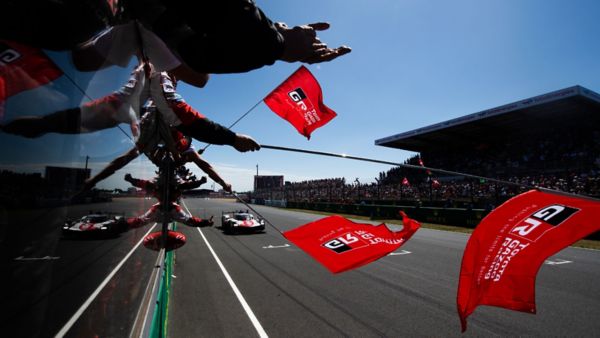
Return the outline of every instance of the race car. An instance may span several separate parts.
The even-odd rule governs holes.
[[[65,236],[74,235],[82,235],[87,234],[92,235],[92,234],[113,236],[127,230],[127,220],[122,216],[116,216],[98,213],[95,213],[84,216],[77,220],[67,220],[63,227],[63,233]]]
[[[255,218],[253,214],[252,214],[247,211],[232,211],[226,212],[222,212],[221,225],[222,230],[226,233],[231,234],[239,233],[244,232],[261,232],[265,230],[265,222],[263,219]]]

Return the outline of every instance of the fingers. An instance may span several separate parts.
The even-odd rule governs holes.
[[[236,137],[233,145],[235,149],[241,152],[260,150],[260,145],[253,139],[249,136],[241,134],[236,134]]]
[[[324,43],[313,43],[312,47],[313,47],[314,50],[317,50],[327,48],[327,45]]]
[[[330,61],[338,57],[346,54],[350,52],[350,48],[344,46],[334,49],[328,48],[326,44],[321,41],[316,32],[325,30],[330,27],[329,23],[323,22],[318,22],[300,26],[295,26],[290,29],[280,26],[280,32],[284,38],[285,44],[284,51],[280,59],[289,62],[299,62],[314,63]]]
[[[317,31],[321,31],[326,30],[329,28],[330,28],[330,24],[325,22],[320,22],[316,23],[313,23],[305,25]]]
[[[351,52],[351,48],[346,46],[342,46],[335,49],[328,49],[328,48],[315,51],[314,55],[310,57],[301,61],[303,62],[311,64],[331,61],[340,56],[347,54]]]

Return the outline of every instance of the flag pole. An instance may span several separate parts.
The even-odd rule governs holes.
[[[230,129],[229,130],[233,127],[241,120],[257,107],[263,100],[264,99],[260,99],[257,103],[253,105],[250,109],[241,116],[226,129]],[[198,152],[201,154],[212,144],[209,143],[202,149]]]
[[[261,145],[261,148],[268,149],[302,153],[324,156],[342,158],[374,163],[392,165],[410,169],[423,170],[430,170],[430,171],[444,174],[462,176],[477,179],[484,179],[489,181],[522,188],[539,190],[545,192],[569,197],[580,198],[597,202],[600,202],[600,199],[595,198],[588,196],[561,191],[553,189],[536,186],[527,185],[499,179],[496,179],[482,176],[459,172],[442,169],[407,164],[381,160],[362,157],[353,156],[345,154],[340,154],[302,149],[284,147],[268,145]]]
[[[284,83],[301,68],[304,66],[300,66],[297,70],[285,79],[278,85],[275,88],[275,89],[268,94],[263,98],[261,99],[245,113],[229,126],[227,129],[231,129],[233,127],[241,120],[257,107],[261,102],[272,93],[279,87]],[[197,152],[201,154],[212,144],[209,143],[202,149]]]

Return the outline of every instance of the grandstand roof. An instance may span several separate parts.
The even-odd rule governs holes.
[[[593,126],[600,129],[600,94],[577,85],[504,105],[402,133],[376,140],[377,145],[419,152],[435,149],[439,149],[441,145],[448,146],[459,146],[467,144],[471,145],[512,135],[517,136],[523,136],[532,130],[549,129],[548,132],[560,132],[560,128]]]

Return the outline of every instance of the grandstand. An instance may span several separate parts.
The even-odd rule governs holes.
[[[484,143],[491,143],[508,138],[526,138],[547,136],[568,127],[578,129],[591,127],[592,130],[600,130],[600,94],[580,86],[574,86],[568,88],[533,97],[432,125],[390,136],[375,141],[376,145],[402,149],[421,153],[438,150],[444,145],[449,148],[470,147],[477,147]]]
[[[412,151],[419,154],[406,160],[404,164],[418,165],[481,176],[479,180],[458,175],[443,175],[437,172],[396,167],[380,173],[374,183],[348,182],[343,178],[328,178],[299,182],[286,182],[284,186],[255,189],[252,197],[257,200],[282,200],[290,207],[363,214],[374,217],[393,216],[399,207],[408,210],[420,220],[437,223],[475,226],[487,212],[524,190],[523,186],[538,186],[600,198],[600,95],[581,86],[574,86],[395,135],[376,140],[377,145]],[[501,184],[483,178],[507,181],[517,184]]]
[[[574,86],[439,123],[376,140],[377,145],[418,152],[428,166],[496,178],[500,178],[531,185],[539,185],[571,192],[596,196],[600,194],[597,181],[600,170],[600,94],[580,86]]]

